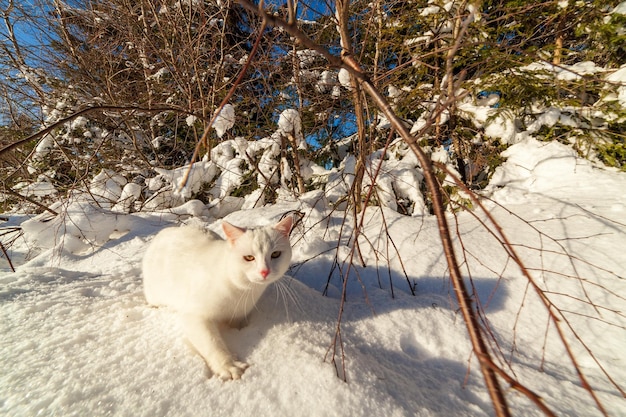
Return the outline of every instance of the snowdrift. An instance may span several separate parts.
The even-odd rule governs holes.
[[[0,414],[10,416],[53,415],[76,416],[294,416],[482,416],[494,414],[448,281],[435,220],[432,216],[402,216],[387,208],[367,207],[361,245],[365,266],[356,261],[350,275],[346,277],[352,223],[349,218],[341,232],[342,212],[332,211],[319,193],[302,199],[284,200],[266,207],[235,211],[225,218],[236,225],[249,226],[270,223],[291,209],[304,212],[303,222],[293,233],[294,261],[282,291],[272,287],[264,297],[245,328],[227,333],[229,347],[252,365],[240,381],[226,382],[211,377],[201,358],[184,342],[179,324],[171,311],[148,307],[143,299],[140,262],[148,241],[161,228],[182,222],[201,224],[219,233],[219,222],[192,202],[173,212],[123,214],[96,209],[79,200],[58,208],[63,214],[52,219],[11,216],[9,225],[22,225],[25,234],[13,244],[10,255],[18,270],[12,274],[5,262],[0,280]],[[528,140],[508,148],[508,160],[494,175],[485,204],[498,219],[541,284],[614,381],[623,388],[626,382],[626,321],[622,312],[626,290],[624,257],[626,218],[625,174],[595,167],[564,145]],[[480,222],[485,218],[477,211],[450,214],[469,284],[486,315],[496,344],[519,379],[537,392],[558,415],[598,415],[598,411],[567,360],[542,307],[528,290],[526,281]],[[610,414],[623,416],[626,402],[581,345],[568,335],[580,364]],[[345,383],[340,350],[331,349],[340,302],[342,279],[347,279],[347,299],[341,330],[345,351]],[[514,415],[534,416],[542,414],[522,396],[511,391],[507,396]]]

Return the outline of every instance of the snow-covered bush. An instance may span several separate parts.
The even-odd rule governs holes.
[[[253,57],[248,49],[257,29],[237,22],[252,22],[250,13],[236,4],[193,2],[156,5],[150,0],[132,3],[121,2],[115,7],[97,2],[87,9],[54,1],[47,18],[57,33],[73,34],[43,45],[58,64],[47,72],[33,66],[54,64],[32,60],[11,73],[10,81],[19,79],[39,95],[40,124],[55,127],[23,150],[21,172],[4,165],[5,185],[14,191],[3,196],[4,205],[23,203],[22,209],[41,211],[31,200],[47,205],[76,191],[96,187],[93,198],[103,207],[125,212],[175,207],[196,198],[210,205],[233,198],[246,207],[317,189],[326,191],[329,203],[338,208],[363,203],[383,205],[409,215],[430,211],[429,197],[421,180],[421,166],[397,139],[387,120],[365,98],[358,104],[348,70],[329,67],[322,54],[295,41],[277,28],[268,28]],[[475,4],[434,0],[421,5],[354,3],[351,7],[354,33],[376,21],[377,30],[355,38],[354,52],[427,153],[457,175],[468,188],[483,189],[499,163],[503,149],[528,137],[569,143],[583,156],[617,167],[624,167],[623,125],[625,117],[623,52],[623,4],[601,7],[599,2],[520,6],[519,1]],[[305,22],[302,30],[332,50],[342,41],[330,13]],[[448,202],[468,206],[455,183],[439,171]],[[218,105],[248,62],[248,77],[232,91],[224,107]],[[117,187],[96,189],[105,174]],[[15,17],[29,22],[25,9],[16,8]],[[536,20],[561,22],[537,28]],[[89,107],[105,106],[92,112],[75,113]]]
[[[115,213],[101,208],[88,199],[77,197],[65,202],[52,205],[50,209],[58,211],[58,215],[51,217],[50,213],[46,212],[22,223],[21,226],[25,237],[31,246],[40,250],[52,249],[59,254],[64,253],[80,255],[89,253],[102,246],[111,239],[122,236],[131,229],[131,218],[125,214]]]

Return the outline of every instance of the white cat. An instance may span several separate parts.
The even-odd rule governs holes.
[[[144,293],[148,304],[171,307],[181,314],[186,336],[205,361],[214,374],[224,379],[239,379],[248,365],[233,358],[222,337],[220,330],[226,326],[238,327],[247,319],[248,315],[269,284],[281,278],[289,267],[291,256],[289,234],[293,224],[293,216],[288,216],[276,225],[253,229],[246,229],[234,226],[226,222],[222,223],[226,241],[213,233],[190,227],[168,228],[157,234],[147,250],[143,260]]]

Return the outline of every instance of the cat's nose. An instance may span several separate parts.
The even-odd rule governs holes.
[[[270,271],[268,270],[270,269],[262,269],[260,272],[260,273],[263,278],[263,279],[267,278],[267,275],[268,277]]]

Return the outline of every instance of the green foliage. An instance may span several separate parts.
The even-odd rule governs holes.
[[[622,142],[620,143],[615,143],[604,145],[600,145],[598,150],[600,159],[609,166],[616,167],[621,170],[626,172],[626,145]]]
[[[605,163],[606,165],[618,168],[623,171],[626,171],[626,137],[623,132],[626,132],[626,114],[621,122],[608,124],[607,132],[611,133],[609,139],[599,143],[597,149],[599,159]]]
[[[600,145],[598,148],[598,155],[603,162],[609,166],[615,167],[620,169],[626,172],[626,145],[623,143],[612,143],[605,145]]]
[[[584,49],[581,51],[582,59],[591,60],[600,65],[611,67],[617,67],[626,62],[626,32],[624,29],[626,26],[626,15],[615,13],[606,14],[601,12],[611,8],[601,2],[595,1],[596,14],[600,14],[599,18],[592,20],[586,24],[581,24],[576,27],[575,34],[580,37],[584,37],[588,40],[584,45]]]

